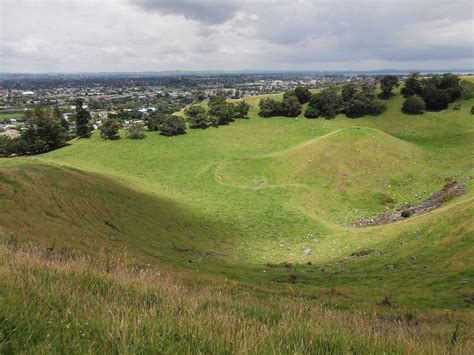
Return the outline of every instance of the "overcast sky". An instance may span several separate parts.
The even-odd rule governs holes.
[[[358,70],[390,68],[399,69],[426,69],[473,68],[473,0],[251,0],[229,1],[157,0],[0,0],[0,72],[154,71],[167,70]]]

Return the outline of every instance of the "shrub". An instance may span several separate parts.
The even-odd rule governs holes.
[[[354,96],[357,92],[357,85],[353,83],[348,83],[342,86],[341,95],[343,102],[349,102]]]
[[[422,98],[416,95],[414,95],[406,98],[404,102],[402,107],[402,111],[407,114],[421,114],[425,111],[426,107],[425,103]]]
[[[318,118],[319,116],[319,112],[316,108],[308,106],[304,114],[305,117],[308,118],[312,119],[313,118]]]
[[[120,124],[117,120],[110,118],[108,118],[100,127],[99,129],[101,138],[105,139],[114,140],[119,138],[119,134]]]
[[[474,116],[474,106],[472,106],[471,109],[471,114],[473,114]]]
[[[401,217],[406,218],[410,217],[412,213],[411,212],[410,210],[403,210],[401,213]]]
[[[126,134],[128,138],[133,139],[141,139],[145,138],[144,128],[143,124],[139,122],[134,122],[136,123],[130,123],[126,130]]]
[[[382,114],[386,109],[386,104],[383,102],[377,99],[371,99],[373,100],[369,100],[369,101],[367,109],[367,114],[374,116]]]
[[[265,98],[260,100],[259,107],[259,116],[262,117],[270,117],[274,115],[275,115],[276,107],[277,102],[273,99],[269,98]]]
[[[160,125],[159,129],[162,135],[169,136],[184,134],[186,133],[186,127],[184,119],[180,116],[167,114],[163,116]]]

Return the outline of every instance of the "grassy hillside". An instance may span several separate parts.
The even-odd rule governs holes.
[[[168,138],[149,131],[145,140],[103,141],[96,132],[90,139],[75,139],[70,146],[33,158],[0,159],[0,235],[3,240],[30,242],[59,251],[65,246],[93,256],[90,275],[82,261],[61,260],[45,270],[43,257],[29,251],[1,249],[2,288],[0,314],[14,323],[3,321],[2,326],[22,329],[3,342],[21,350],[21,340],[40,351],[49,349],[46,334],[54,334],[56,344],[65,339],[75,351],[102,350],[109,344],[112,349],[134,351],[149,349],[146,338],[164,339],[165,335],[176,334],[168,343],[156,340],[167,351],[283,351],[277,340],[288,329],[289,352],[357,349],[366,353],[369,338],[380,352],[407,352],[414,349],[468,352],[472,348],[474,257],[474,181],[466,184],[467,194],[450,200],[430,213],[383,226],[364,228],[347,227],[354,220],[392,210],[409,203],[414,205],[442,187],[448,177],[455,176],[459,180],[473,175],[474,123],[470,110],[474,100],[463,101],[460,110],[453,109],[411,117],[400,112],[402,99],[398,94],[387,101],[388,109],[382,116],[351,119],[339,116],[332,120],[296,118],[259,118],[254,106],[248,120],[238,120],[229,126],[189,131],[186,135]],[[91,299],[86,303],[98,318],[83,336],[92,342],[81,342],[80,333],[58,335],[65,323],[43,324],[44,303],[34,305],[34,293],[43,294],[46,303],[48,290],[61,279],[67,280],[57,297],[72,291],[74,282],[87,286],[91,277],[95,288],[78,288],[78,300]],[[148,280],[135,286],[129,267],[165,272],[187,291],[167,282],[157,287]],[[126,251],[128,261],[120,273],[104,277],[103,264]],[[85,322],[93,316],[66,301],[53,306],[57,322],[68,309]],[[130,292],[111,300],[106,297],[130,286]],[[325,325],[303,314],[307,311],[329,321]],[[107,326],[108,314],[97,305],[106,303],[114,318]],[[361,324],[360,332],[341,326],[346,322]],[[159,295],[160,303],[153,298],[152,306],[147,305],[148,294]],[[31,316],[20,311],[28,305],[37,311]],[[184,293],[180,301],[175,300],[174,286]],[[276,317],[264,302],[275,302]],[[401,343],[396,345],[390,332],[400,334]],[[262,342],[250,334],[263,331]],[[32,275],[20,282],[23,269]],[[397,328],[397,319],[411,319]],[[164,319],[150,316],[159,309]],[[219,326],[230,330],[216,336]],[[202,284],[211,284],[214,290],[202,289]],[[189,311],[198,316],[190,324]],[[131,303],[133,308],[127,313],[123,307]],[[30,321],[41,326],[29,329]],[[36,278],[42,283],[28,283]],[[338,336],[333,329],[342,329]]]

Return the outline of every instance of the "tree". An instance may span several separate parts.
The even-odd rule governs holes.
[[[199,128],[204,129],[212,125],[212,121],[207,113],[206,109],[203,107],[198,105],[194,105],[189,107],[185,110],[185,114],[191,128]]]
[[[152,112],[148,113],[148,115],[145,120],[146,125],[149,131],[158,131],[160,126],[162,114],[155,111],[156,112]]]
[[[469,99],[474,98],[474,83],[467,80],[463,80],[460,82],[461,92],[461,97],[466,100]]]
[[[343,102],[349,102],[352,98],[358,91],[357,89],[357,85],[353,83],[348,83],[342,86],[341,95]]]
[[[145,138],[144,127],[142,123],[138,122],[131,122],[126,129],[126,132],[127,138],[134,139],[141,139]]]
[[[274,99],[270,98],[264,98],[260,100],[259,107],[260,108],[259,112],[259,116],[264,117],[270,117],[275,115],[275,109],[277,105],[277,103]]]
[[[447,90],[440,89],[433,87],[428,87],[424,89],[423,96],[426,106],[427,111],[438,111],[446,109],[451,101],[451,97],[447,91]]]
[[[243,100],[241,101],[239,101],[235,106],[235,110],[236,118],[248,118],[248,113],[250,109],[250,105]]]
[[[372,97],[375,95],[375,91],[377,86],[377,81],[376,79],[364,78],[361,82],[360,87],[363,94],[368,97]]]
[[[181,116],[167,114],[162,117],[159,129],[162,135],[169,136],[184,134],[186,133],[186,127],[184,119]]]
[[[354,118],[362,117],[366,115],[368,111],[369,103],[369,98],[361,93],[356,93],[346,104],[345,112],[347,116],[347,117]]]
[[[70,127],[69,126],[69,122],[65,119],[58,106],[55,106],[53,110],[53,114],[56,119],[58,119],[59,122],[66,132],[68,132]]]
[[[105,139],[114,140],[119,138],[119,134],[120,124],[117,120],[111,118],[107,118],[104,123],[100,126],[100,134],[101,138]]]
[[[291,96],[284,98],[282,102],[282,111],[285,116],[290,117],[297,117],[301,112],[301,104],[296,96]]]
[[[208,107],[211,108],[214,106],[222,104],[226,102],[226,98],[224,94],[220,93],[211,98],[208,103]]]
[[[342,100],[338,93],[337,87],[333,86],[323,89],[319,94],[313,95],[310,99],[309,106],[317,110],[321,116],[327,119],[333,118],[338,114],[342,107]]]
[[[89,111],[83,108],[83,100],[79,98],[76,101],[76,116],[75,114],[76,122],[76,132],[78,137],[85,138],[89,138],[91,134],[91,126],[90,122],[91,118]]]
[[[391,93],[394,88],[399,86],[399,80],[398,76],[394,75],[385,75],[382,79],[380,83],[381,91],[382,89],[382,97],[388,97],[392,94]]]
[[[425,103],[422,98],[416,95],[413,95],[406,98],[402,106],[402,111],[407,114],[421,114],[426,110],[426,106]]]
[[[202,90],[198,90],[194,95],[197,101],[199,102],[203,101],[206,97],[204,92]]]
[[[420,77],[420,73],[418,72],[412,72],[405,81],[405,85],[402,89],[401,92],[404,97],[406,97],[414,95],[418,95],[420,96],[422,91],[422,87]]]
[[[28,148],[28,153],[35,154],[45,152],[65,145],[67,138],[67,133],[61,125],[59,121],[51,110],[42,108],[38,106],[32,111],[28,111],[25,116],[27,118],[21,134],[21,138],[25,143]]]
[[[219,125],[228,125],[229,123],[234,121],[235,112],[235,108],[233,104],[229,103],[224,100],[223,102],[214,103],[210,106],[209,110],[209,114],[215,121]]]
[[[306,88],[301,86],[299,86],[295,88],[294,92],[296,96],[301,104],[307,103],[309,100],[311,95],[310,91]]]
[[[361,93],[356,93],[352,98],[346,105],[345,112],[348,117],[352,118],[356,118],[361,117],[367,115],[378,115],[382,113],[386,110],[386,105],[380,100],[366,96]]]

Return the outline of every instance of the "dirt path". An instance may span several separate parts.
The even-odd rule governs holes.
[[[406,205],[398,209],[394,212],[386,213],[376,216],[362,218],[350,224],[351,227],[365,227],[374,226],[391,223],[410,217],[426,213],[438,207],[445,202],[456,196],[460,196],[466,193],[465,184],[473,178],[471,177],[466,178],[461,181],[457,181],[454,177],[448,180],[440,190],[432,194],[426,199],[415,205]]]

